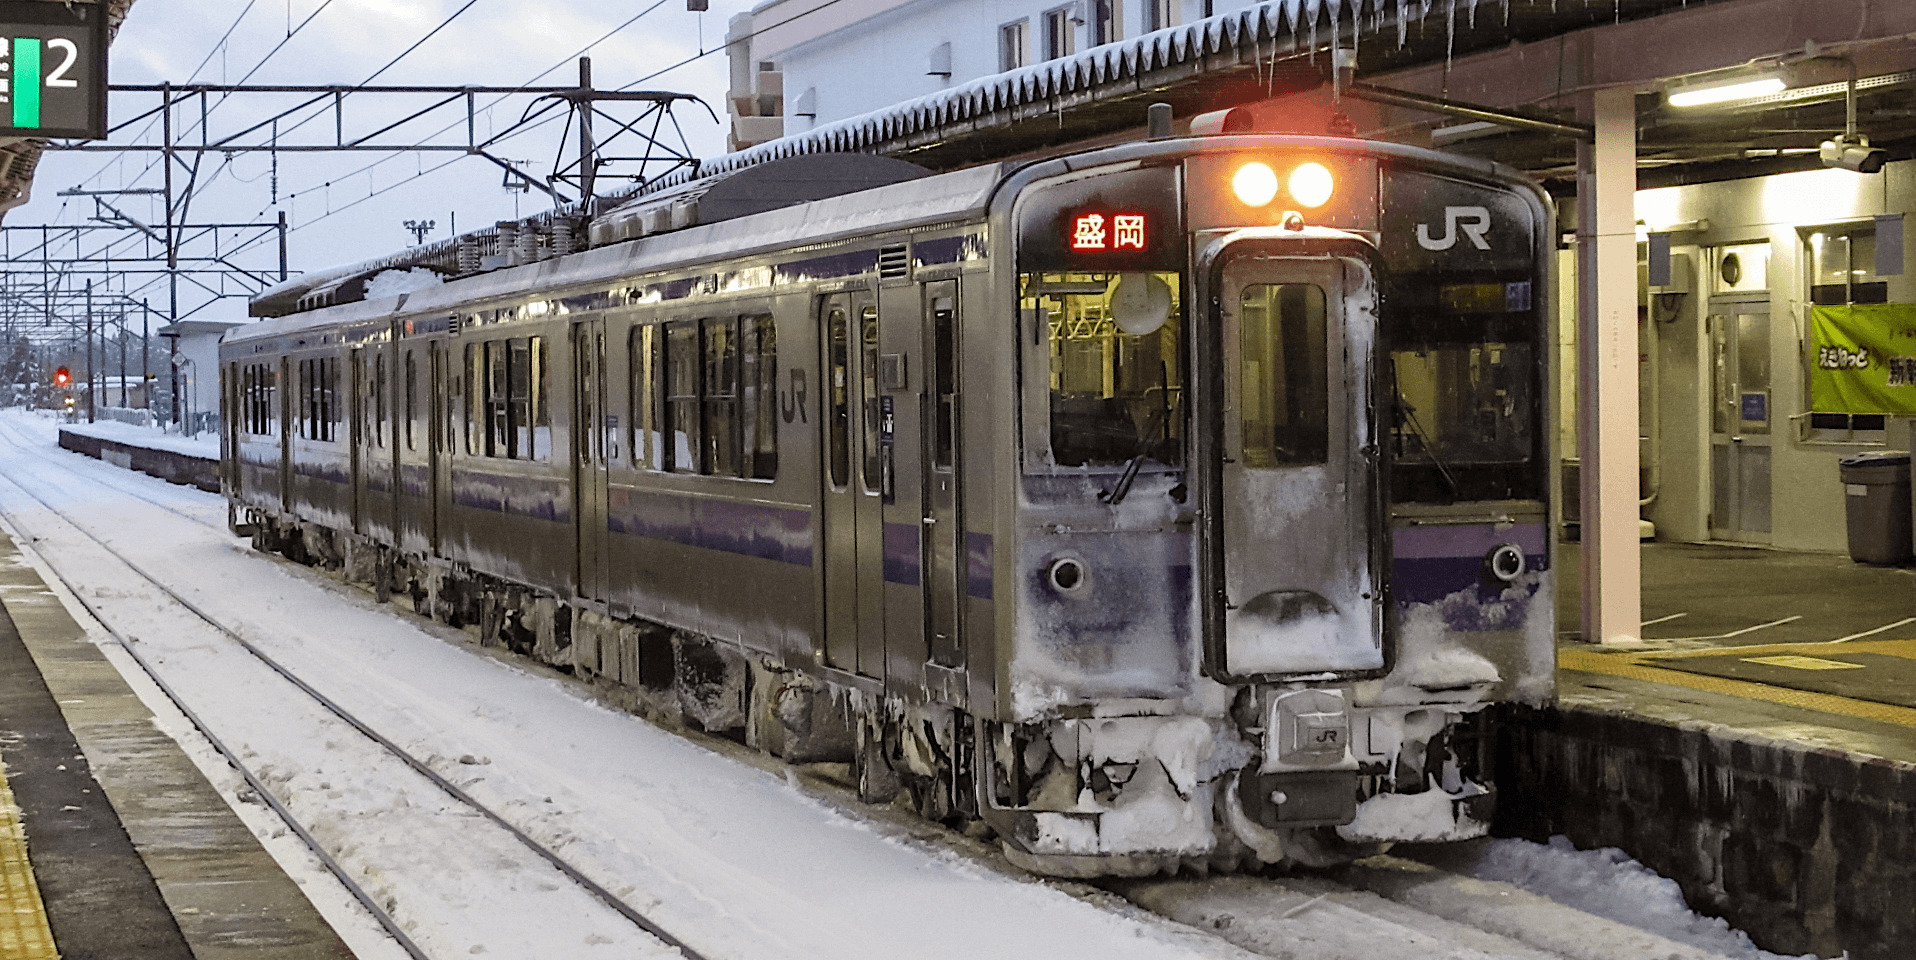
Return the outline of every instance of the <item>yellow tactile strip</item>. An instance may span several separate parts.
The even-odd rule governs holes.
[[[12,960],[57,960],[58,954],[48,922],[43,902],[29,862],[25,833],[18,808],[5,778],[5,764],[0,760],[0,956]]]
[[[1709,656],[1820,653],[1873,653],[1916,658],[1916,639],[1832,644],[1780,644],[1673,652],[1600,652],[1576,649],[1559,649],[1559,667],[1565,669],[1628,678],[1916,728],[1916,709],[1833,695],[1803,691],[1754,682],[1701,675],[1656,666],[1657,661]]]

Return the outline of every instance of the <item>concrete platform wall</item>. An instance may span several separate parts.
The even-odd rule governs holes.
[[[61,429],[58,444],[63,448],[176,483],[194,486],[209,492],[220,492],[218,461],[172,451],[135,446]]]
[[[1568,704],[1551,710],[1513,710],[1499,743],[1500,799],[1494,833],[1540,840],[1562,833],[1580,848],[1617,847],[1680,884],[1692,908],[1725,918],[1772,952],[1870,960],[1904,960],[1916,941],[1916,780],[1916,765],[1745,735],[1729,728],[1699,723],[1679,726]]]

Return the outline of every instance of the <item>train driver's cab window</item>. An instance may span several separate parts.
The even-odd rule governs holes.
[[[1403,291],[1423,290],[1424,300],[1413,303],[1411,291],[1398,298],[1406,303],[1395,322],[1389,368],[1392,383],[1390,435],[1392,497],[1397,502],[1446,502],[1533,498],[1541,494],[1538,452],[1540,410],[1538,365],[1543,359],[1535,348],[1528,284],[1488,283],[1425,284],[1405,283]]]
[[[1036,273],[1022,275],[1021,311],[1045,330],[1049,346],[1050,428],[1052,457],[1059,466],[1120,465],[1136,458],[1174,466],[1182,461],[1183,343],[1180,276],[1175,273],[1130,273]]]
[[[1240,296],[1239,374],[1243,460],[1248,467],[1298,466],[1324,463],[1328,457],[1329,393],[1326,296],[1323,289],[1313,284],[1258,284],[1245,287]]]

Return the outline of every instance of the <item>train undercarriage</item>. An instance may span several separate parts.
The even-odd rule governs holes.
[[[617,619],[543,591],[433,557],[409,556],[357,534],[248,511],[247,523],[235,527],[259,549],[315,569],[473,636],[481,646],[505,649],[586,681],[606,703],[651,720],[733,740],[795,764],[821,764],[869,804],[902,803],[926,819],[999,840],[1013,864],[1046,875],[1085,877],[1252,870],[1271,865],[1329,866],[1385,848],[1394,840],[1460,840],[1486,832],[1494,805],[1487,717],[1479,701],[1353,706],[1346,691],[1303,684],[1217,685],[1215,714],[1157,713],[1137,702],[1072,712],[1031,724],[982,720],[946,704],[854,690],[739,645],[644,621]]]

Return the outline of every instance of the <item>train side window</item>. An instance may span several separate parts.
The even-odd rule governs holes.
[[[519,450],[517,455],[539,461],[549,461],[551,452],[550,389],[550,369],[544,337],[536,336],[530,338],[529,358],[530,362],[530,447]]]
[[[881,407],[878,395],[879,315],[876,305],[866,305],[861,309],[860,322],[861,354],[860,367],[862,382],[864,450],[863,467],[864,484],[867,492],[877,493],[883,491],[883,459],[880,447]]]
[[[485,344],[485,412],[487,424],[485,455],[494,457],[509,456],[511,441],[508,377],[509,345],[506,341],[490,341]]]
[[[1319,464],[1328,458],[1329,398],[1326,300],[1324,290],[1312,284],[1259,284],[1245,287],[1241,296],[1240,349],[1244,463],[1251,468]]]
[[[642,469],[657,470],[663,467],[658,401],[662,373],[659,362],[660,339],[657,325],[633,327],[629,335],[630,413],[631,445],[634,465]]]
[[[935,411],[933,461],[935,467],[948,469],[952,466],[956,410],[956,366],[957,360],[955,303],[949,298],[937,298],[932,309],[934,350],[933,365],[933,387]]]
[[[386,448],[390,419],[388,383],[386,358],[383,351],[375,357],[374,367],[373,388],[374,437],[375,447]]]
[[[328,442],[335,442],[338,438],[339,427],[344,424],[344,414],[343,405],[339,403],[339,362],[337,357],[321,359],[322,377],[322,398],[325,409],[325,415],[322,419],[325,434],[322,439]]]
[[[667,431],[671,439],[665,451],[665,469],[673,472],[700,473],[698,455],[703,442],[700,436],[699,379],[701,364],[698,323],[694,321],[680,321],[665,324],[663,367],[665,377],[664,410]]]
[[[849,354],[849,336],[847,316],[842,308],[832,308],[826,320],[829,366],[827,387],[830,399],[829,431],[830,435],[830,479],[833,487],[842,488],[848,483],[849,467],[849,387],[848,376]]]
[[[774,319],[770,314],[742,317],[742,367],[741,382],[744,393],[743,439],[745,454],[744,475],[756,479],[774,479],[777,472],[777,426],[778,422],[776,337]]]
[[[701,385],[702,429],[703,451],[700,472],[713,475],[739,476],[739,420],[738,409],[739,353],[736,321],[728,319],[702,319],[703,379]]]
[[[483,343],[466,343],[464,407],[465,411],[465,447],[467,455],[480,456],[485,454],[486,416],[484,403],[485,363]]]

